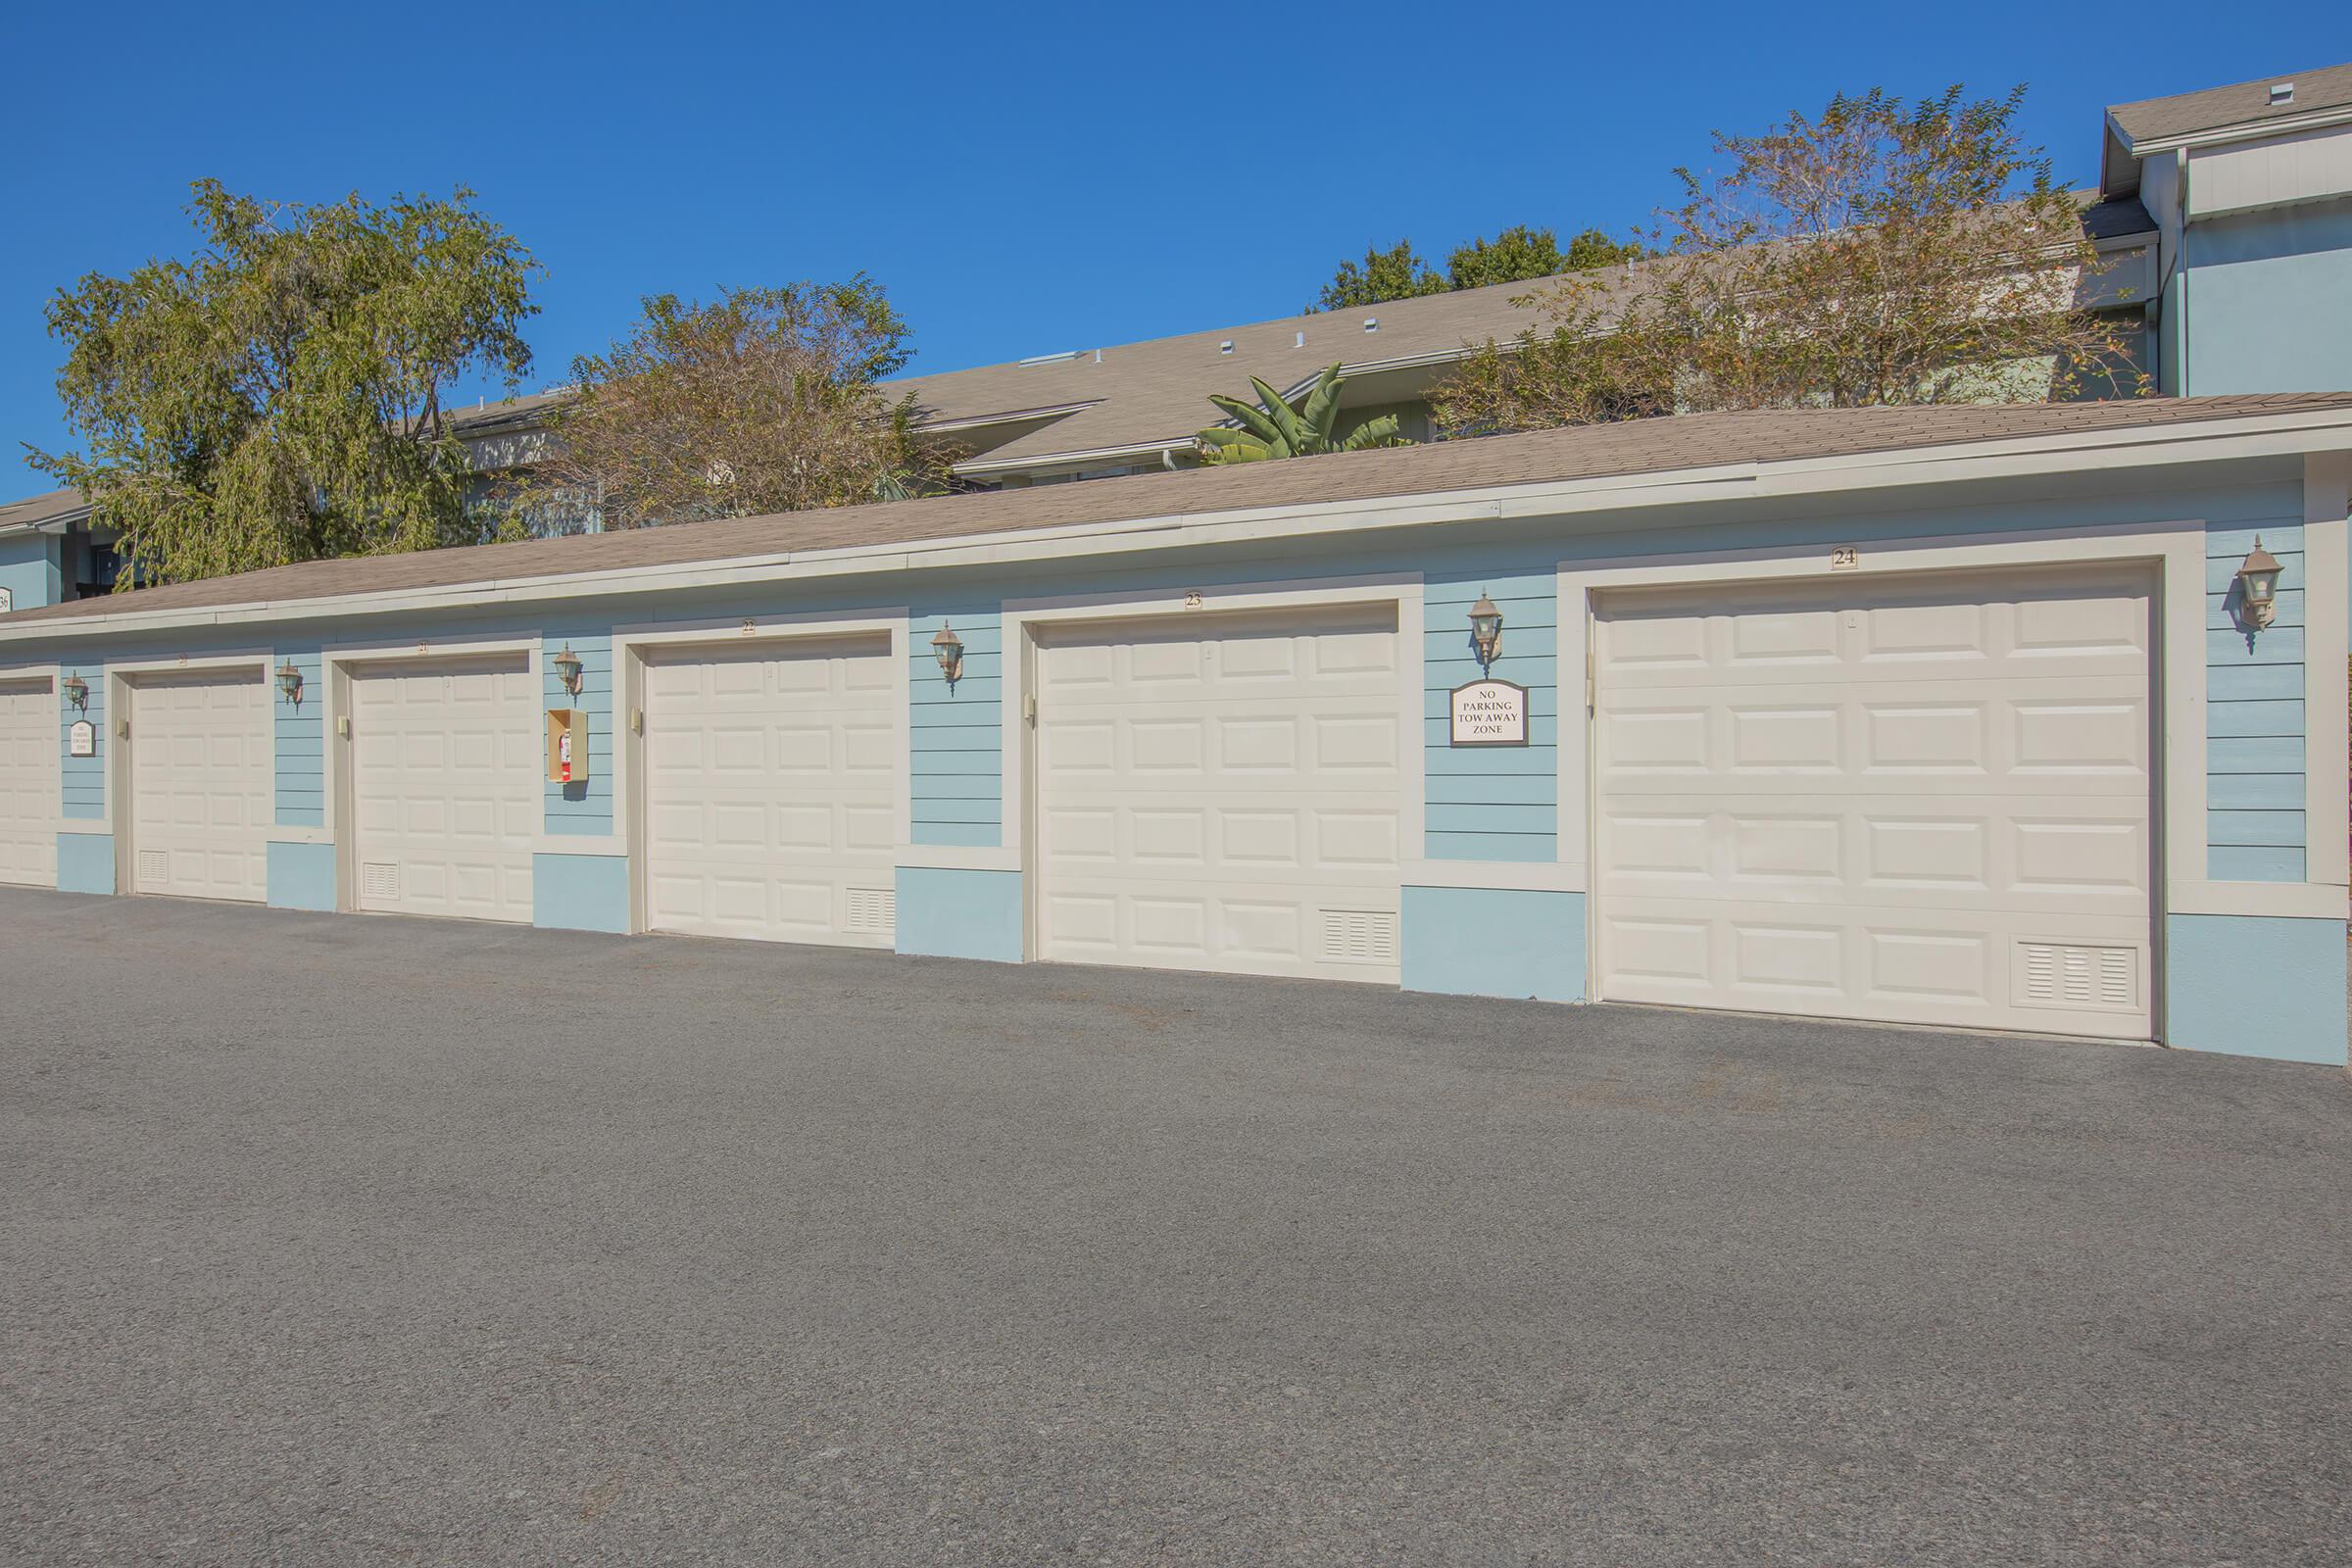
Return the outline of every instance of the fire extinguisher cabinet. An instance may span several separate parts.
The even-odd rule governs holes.
[[[587,714],[584,710],[568,709],[548,710],[546,729],[546,778],[549,783],[571,783],[585,780],[589,775],[589,752]]]

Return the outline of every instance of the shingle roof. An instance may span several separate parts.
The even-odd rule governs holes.
[[[1059,526],[1181,517],[1299,504],[1364,501],[1473,489],[1916,449],[2009,438],[2106,431],[2303,412],[2352,412],[2352,393],[2139,400],[2082,404],[1753,412],[1688,416],[1245,466],[1168,472],[1036,489],[982,493],[547,540],[302,564],[218,579],[144,589],[127,598],[85,600],[0,616],[0,626],[81,619],[113,612],[250,607],[359,594],[474,587],[518,579],[709,563],[787,553],[903,544]]]
[[[2110,107],[2108,112],[2127,138],[2136,147],[2158,140],[2352,105],[2352,65],[2341,65],[2308,72],[2287,73],[2239,83]],[[2274,84],[2292,82],[2294,91],[2292,103],[2273,105],[2269,97]]]
[[[1084,404],[979,455],[983,463],[1034,461],[1181,442],[1217,417],[1208,394],[1249,395],[1249,377],[1257,376],[1278,389],[1291,389],[1338,360],[1350,374],[1395,361],[1452,359],[1468,346],[1509,341],[1542,319],[1538,311],[1511,303],[1544,286],[1529,280],[1321,314],[1307,314],[1094,350],[1043,363],[999,365],[901,379],[891,387],[912,391],[927,422],[969,420]],[[2078,192],[2087,232],[2101,240],[2153,232],[2154,224],[2134,196],[2099,201],[2092,192]],[[1638,263],[1624,274],[1637,285],[1642,269]]]
[[[76,490],[69,488],[51,491],[0,506],[0,531],[37,524],[72,515],[85,509],[87,505]]]

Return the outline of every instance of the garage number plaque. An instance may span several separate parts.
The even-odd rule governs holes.
[[[1528,745],[1528,689],[1511,681],[1489,678],[1472,681],[1451,690],[1449,745],[1457,747]]]

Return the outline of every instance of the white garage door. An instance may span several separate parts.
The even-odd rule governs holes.
[[[0,882],[54,887],[56,880],[55,846],[59,809],[59,714],[51,681],[45,678],[31,681],[0,681]]]
[[[542,812],[543,735],[538,697],[525,655],[363,668],[351,679],[353,843],[357,906],[364,910],[528,922],[532,917],[532,843]]]
[[[2146,591],[2109,575],[2040,573],[1959,579],[1921,577],[1604,597],[1596,634],[1595,821],[1596,978],[1602,999],[2141,1039],[2150,1036],[2150,607]]]
[[[894,944],[897,778],[902,748],[894,664],[886,637],[664,652],[650,659],[645,674],[645,821],[647,924],[655,930],[791,942],[887,948]]]
[[[131,687],[129,723],[132,886],[137,893],[261,902],[267,891],[266,842],[273,806],[270,691],[258,667],[254,671],[144,677]]]
[[[1402,749],[1397,634],[1393,607],[1301,627],[1298,617],[1054,632],[1037,657],[1039,935],[1043,957],[1072,961],[1391,982],[1397,980],[1398,815]]]

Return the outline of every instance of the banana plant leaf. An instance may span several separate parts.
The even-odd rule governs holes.
[[[1274,455],[1274,450],[1249,432],[1219,427],[1211,427],[1198,432],[1197,447],[1203,461],[1213,465],[1264,461],[1270,460]]]
[[[1290,455],[1299,455],[1312,449],[1312,435],[1299,420],[1298,414],[1272,387],[1258,377],[1251,377],[1251,384],[1257,393],[1260,407],[1279,429]]]
[[[1330,444],[1336,420],[1342,383],[1339,364],[1335,362],[1322,372],[1306,398],[1300,412],[1300,419],[1313,433],[1318,448],[1327,448]]]
[[[1256,406],[1229,396],[1211,394],[1208,399],[1212,404],[1240,423],[1244,429],[1271,448],[1287,445],[1283,431],[1265,411]]]
[[[1353,452],[1371,448],[1402,444],[1398,417],[1394,415],[1385,415],[1364,421],[1353,428],[1337,446],[1337,450]]]

